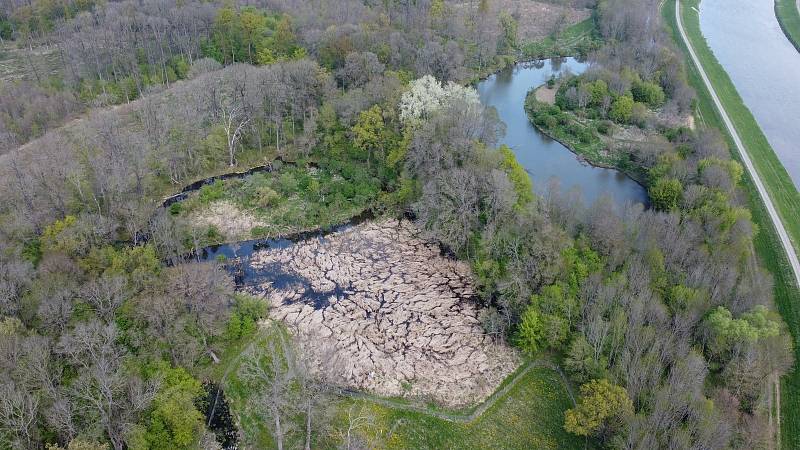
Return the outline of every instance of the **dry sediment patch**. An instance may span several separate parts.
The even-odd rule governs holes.
[[[259,226],[262,227],[268,226],[267,223],[257,218],[251,213],[239,207],[229,200],[221,200],[211,204],[206,210],[192,214],[190,218],[191,223],[196,224],[210,225],[213,226],[228,239],[238,239],[242,240],[250,238],[252,229]]]
[[[298,336],[318,375],[331,382],[385,396],[406,396],[428,398],[450,407],[469,405],[485,399],[520,362],[516,353],[507,346],[494,343],[483,331],[478,320],[479,308],[474,299],[474,286],[469,269],[464,263],[442,256],[438,247],[417,237],[418,230],[408,221],[383,221],[362,224],[320,239],[310,239],[285,248],[260,250],[252,254],[249,265],[258,274],[257,281],[245,288],[270,300],[272,318],[284,321]]]

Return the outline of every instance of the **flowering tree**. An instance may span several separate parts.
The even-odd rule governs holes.
[[[476,89],[469,87],[465,87],[451,81],[444,85],[431,75],[427,75],[410,83],[410,89],[402,95],[400,103],[400,119],[407,124],[413,124],[424,118],[428,117],[431,113],[455,99],[461,99],[468,103],[479,104],[479,99]]]

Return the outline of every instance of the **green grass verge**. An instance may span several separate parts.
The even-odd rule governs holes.
[[[393,409],[369,401],[349,400],[342,403],[337,421],[343,426],[347,410],[352,407],[358,409],[360,413],[374,418],[372,425],[359,431],[369,441],[382,441],[382,447],[393,449],[415,448],[420,449],[483,449],[492,448],[515,449],[531,448],[542,449],[580,449],[586,445],[584,440],[568,433],[563,428],[564,412],[573,406],[559,373],[546,367],[536,367],[527,372],[504,397],[500,399],[482,415],[471,423],[456,423],[436,418],[423,413]]]
[[[795,285],[792,271],[772,223],[751,178],[747,175],[744,179],[743,185],[754,222],[759,228],[754,240],[755,249],[764,267],[772,273],[774,278],[774,296],[778,309],[788,326],[795,343],[795,359],[800,362],[800,304],[797,300],[800,296],[800,292]],[[689,59],[688,53],[679,36],[675,16],[675,0],[666,0],[661,12],[671,29],[676,44],[684,51],[688,72],[689,82],[696,89],[698,98],[696,113],[699,125],[716,128],[725,134],[730,148],[734,148],[733,141],[728,134],[708,92],[705,87],[700,76]],[[800,416],[795,412],[800,411],[800,372],[796,363],[794,370],[782,379],[781,404],[782,448],[788,449],[800,448]],[[698,2],[685,3],[682,9],[684,26],[697,52],[701,46],[704,50],[701,57],[708,58],[709,52],[700,34],[697,14],[689,9]],[[746,134],[738,127],[743,118],[752,122],[746,143],[751,150],[753,141],[752,126],[758,128],[749,112],[744,117],[734,118],[733,110],[727,110],[744,140]],[[733,87],[729,86],[728,90],[723,91],[718,88],[718,93],[721,97]],[[742,103],[737,94],[733,100]],[[759,130],[756,135],[765,141]],[[717,88],[716,80],[712,77],[712,81]],[[739,159],[737,154],[733,152],[734,158]],[[732,102],[729,98],[726,107]],[[724,80],[730,83],[726,75]],[[704,67],[709,70],[704,60]],[[795,229],[799,222],[794,222]],[[714,66],[719,67],[714,60]]]
[[[535,366],[523,374],[508,391],[472,422],[462,423],[440,419],[424,412],[388,406],[381,402],[381,398],[365,398],[337,397],[324,414],[331,419],[324,429],[315,429],[313,448],[329,449],[340,448],[345,440],[349,423],[347,413],[366,419],[352,430],[354,437],[374,448],[405,449],[482,449],[491,448],[514,449],[530,448],[543,449],[570,449],[593,448],[593,443],[566,432],[563,427],[564,412],[573,406],[567,387],[557,371],[547,366]],[[241,362],[239,354],[252,345],[260,346],[288,330],[276,321],[273,326],[262,330],[256,335],[230,346],[221,355],[222,362],[202,373],[223,385],[233,413],[237,417],[242,433],[241,443],[248,448],[275,448],[268,425],[247,407],[248,400],[253,394],[239,378],[237,372]],[[290,417],[288,425],[296,431],[302,430],[304,417]],[[450,410],[431,407],[431,411],[467,414],[473,409]],[[499,390],[519,373],[515,372],[505,380]]]
[[[797,0],[775,0],[775,13],[780,26],[787,37],[799,52],[800,50],[800,10],[798,7]]]

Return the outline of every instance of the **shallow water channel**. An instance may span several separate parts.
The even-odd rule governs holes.
[[[727,72],[744,102],[754,116],[796,186],[800,187],[800,103],[800,53],[795,49],[782,32],[775,16],[773,0],[703,0],[700,4],[700,19],[701,31],[719,62]]]
[[[495,107],[501,120],[506,124],[506,134],[502,142],[513,150],[517,159],[531,176],[536,192],[544,192],[552,178],[557,179],[563,192],[576,188],[580,190],[587,203],[591,203],[604,194],[610,195],[620,205],[628,202],[647,203],[647,195],[643,187],[618,170],[594,167],[582,161],[565,146],[543,134],[530,123],[524,108],[526,94],[531,89],[545,84],[550,77],[565,71],[580,75],[586,68],[586,64],[572,58],[560,58],[518,64],[495,74],[476,85],[482,103]]]

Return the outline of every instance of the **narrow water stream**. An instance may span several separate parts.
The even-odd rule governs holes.
[[[552,76],[567,71],[579,75],[587,66],[572,57],[522,63],[493,75],[479,83],[477,88],[481,101],[486,105],[495,107],[501,120],[506,123],[506,134],[502,142],[512,148],[516,157],[532,178],[536,192],[544,192],[552,178],[558,179],[562,190],[579,189],[587,203],[593,202],[602,195],[610,195],[618,204],[633,203],[647,203],[647,194],[643,187],[620,171],[592,166],[582,161],[565,146],[543,134],[530,123],[524,108],[526,94],[532,88],[542,85]],[[253,252],[265,248],[285,248],[300,240],[315,238],[322,239],[328,233],[341,230],[370,218],[367,214],[355,218],[349,223],[326,230],[303,233],[285,238],[264,240],[252,240],[231,244],[217,245],[205,248],[200,255],[202,259],[224,258],[228,260],[240,258],[241,263],[234,268],[237,285],[246,285],[256,277],[262,280],[266,276],[261,270],[257,275],[246,261]],[[183,195],[213,181],[205,180],[183,190]],[[273,282],[282,283],[280,271],[275,271]]]

